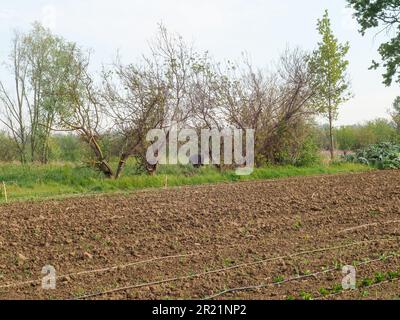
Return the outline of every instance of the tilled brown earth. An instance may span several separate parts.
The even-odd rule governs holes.
[[[370,173],[287,179],[283,180],[200,186],[138,192],[130,195],[72,198],[60,201],[30,202],[0,206],[0,299],[234,299],[398,299],[400,295],[400,232],[400,171],[383,171]],[[344,277],[340,270],[343,265],[356,265],[358,289],[353,291],[338,290]],[[54,266],[57,277],[56,290],[43,290],[41,270],[46,265]]]

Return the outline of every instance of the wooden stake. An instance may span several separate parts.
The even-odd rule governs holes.
[[[165,188],[168,188],[168,177],[166,174],[165,179]]]
[[[5,202],[8,203],[8,199],[6,185],[4,181],[2,182],[3,186],[4,194],[5,198]]]

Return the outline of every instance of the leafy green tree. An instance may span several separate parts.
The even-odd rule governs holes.
[[[387,42],[381,44],[378,50],[381,56],[383,62],[382,66],[387,69],[383,75],[385,85],[390,86],[394,81],[400,84],[400,0],[348,0],[349,5],[356,11],[355,16],[361,27],[360,31],[364,36],[368,29],[375,28],[380,28],[380,31],[390,31],[394,36]],[[374,61],[372,68],[377,68],[381,65]]]
[[[28,71],[30,91],[29,99],[30,126],[31,134],[30,138],[31,156],[32,160],[38,160],[43,163],[47,163],[49,155],[50,137],[55,117],[55,111],[64,100],[60,98],[59,91],[62,84],[66,79],[70,78],[73,71],[71,68],[71,51],[73,51],[75,44],[66,41],[62,38],[54,35],[39,23],[35,22],[31,31],[22,38],[25,57],[28,62]]]
[[[40,24],[36,22],[28,33],[22,34],[16,32],[12,44],[12,49],[9,58],[9,69],[12,75],[13,92],[9,92],[7,85],[0,81],[0,121],[7,129],[17,146],[21,163],[25,163],[28,159],[28,147],[30,151],[29,160],[47,163],[49,155],[49,141],[56,113],[56,109],[60,109],[60,104],[69,104],[71,101],[66,101],[61,93],[63,86],[73,75],[75,71],[72,62],[76,45],[68,42],[62,38],[54,35]]]
[[[366,129],[371,131],[374,138],[373,144],[379,143],[394,142],[395,136],[396,134],[395,129],[391,122],[388,120],[383,118],[379,118],[372,121],[367,122],[366,127]]]
[[[310,58],[309,65],[314,76],[317,100],[318,107],[322,114],[328,119],[329,123],[330,149],[331,159],[334,160],[334,147],[333,124],[337,118],[339,105],[348,100],[351,96],[349,88],[350,84],[346,72],[349,62],[345,58],[349,50],[349,43],[341,44],[334,35],[331,27],[331,23],[328,12],[326,10],[323,18],[318,21],[318,30],[323,40],[319,44],[318,49],[314,51]]]
[[[87,145],[82,142],[78,135],[71,134],[60,134],[52,135],[50,141],[50,158],[51,160],[71,162],[76,162],[74,163],[82,162],[86,160],[90,160],[90,150],[88,150]]]
[[[359,149],[368,147],[369,145],[383,143],[391,143],[396,142],[396,130],[392,123],[386,119],[381,119],[379,118],[374,120],[369,121],[364,124],[348,126],[343,126],[335,130],[337,139],[338,148],[343,151],[350,150],[355,151]]]

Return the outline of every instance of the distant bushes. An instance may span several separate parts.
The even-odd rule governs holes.
[[[372,145],[364,149],[357,151],[355,155],[348,155],[343,158],[349,162],[360,163],[368,165],[375,167],[379,169],[400,169],[400,144],[386,143],[381,143],[379,144]]]
[[[355,150],[362,149],[374,144],[378,144],[386,142],[394,143],[399,142],[399,135],[393,123],[385,119],[376,119],[375,121],[370,121],[363,125],[349,126],[345,126],[337,129],[337,139],[338,149],[343,150]]]
[[[321,163],[320,149],[314,140],[312,136],[307,136],[301,140],[296,144],[292,143],[284,147],[277,158],[279,160],[275,163],[282,165],[292,165],[298,167],[315,165]]]
[[[394,123],[384,119],[376,119],[362,124],[342,126],[335,129],[334,134],[335,145],[337,150],[346,151],[354,151],[368,147],[370,145],[387,142],[396,143],[400,143],[400,135]],[[328,126],[317,126],[314,131],[314,135],[318,145],[322,149],[328,150],[329,144]]]
[[[82,163],[90,158],[90,151],[86,145],[81,141],[77,135],[67,134],[56,134],[49,137],[49,153],[48,157],[50,162],[69,162]],[[12,138],[4,132],[0,132],[0,162],[7,162],[20,161],[20,154],[17,146]],[[30,157],[27,157],[27,160],[31,161]]]
[[[344,151],[355,152],[356,154],[345,157],[344,161],[362,163],[381,168],[399,168],[399,156],[400,136],[394,124],[384,119],[378,119],[361,125],[343,126],[335,130],[335,137],[337,149]],[[281,136],[280,142],[273,154],[274,162],[266,158],[260,153],[256,153],[256,161],[259,166],[268,165],[290,165],[299,167],[315,165],[321,163],[320,150],[328,148],[328,139],[324,128],[304,122],[302,124]],[[76,134],[53,134],[49,140],[49,162],[63,162],[90,165],[91,154],[89,148]],[[0,162],[20,162],[17,146],[9,135],[0,131]],[[102,137],[102,147],[107,158],[114,168],[118,165],[119,151],[117,147],[120,143],[120,136],[108,134]],[[126,168],[125,176],[139,175],[147,171],[141,167],[135,158],[128,159],[129,164]],[[180,171],[184,176],[190,176],[194,168],[179,166],[173,169],[161,165],[158,170],[160,174],[168,173],[172,170]]]
[[[0,162],[9,162],[19,160],[17,151],[17,147],[13,140],[10,139],[5,133],[1,132],[0,133]]]

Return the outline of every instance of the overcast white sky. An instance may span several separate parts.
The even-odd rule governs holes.
[[[0,13],[0,61],[7,57],[13,30],[17,29],[27,31],[34,20],[41,21],[56,33],[83,46],[94,50],[94,66],[100,68],[102,62],[107,63],[114,60],[118,48],[124,60],[133,60],[146,50],[148,41],[154,36],[159,22],[163,22],[169,30],[180,33],[186,40],[194,42],[197,48],[209,51],[218,60],[239,58],[242,52],[247,52],[255,64],[261,67],[267,66],[288,46],[293,47],[298,46],[310,50],[314,48],[319,38],[316,29],[316,20],[322,16],[324,9],[329,9],[335,33],[341,41],[349,41],[351,45],[349,74],[352,80],[352,86],[355,98],[341,107],[338,124],[351,124],[381,117],[388,117],[387,112],[396,96],[400,94],[399,85],[387,89],[382,83],[381,71],[368,71],[371,61],[378,57],[376,49],[385,36],[374,37],[373,32],[363,38],[357,31],[357,26],[351,17],[351,11],[346,8],[346,0],[178,0],[1,0]]]

